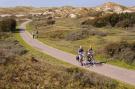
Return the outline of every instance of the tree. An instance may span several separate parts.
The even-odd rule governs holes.
[[[109,22],[112,27],[114,27],[119,21],[119,15],[117,14],[113,14],[113,15],[109,17]]]
[[[54,21],[53,17],[49,17],[47,20],[47,24],[50,25],[56,24],[55,23],[55,19]]]
[[[16,29],[16,20],[11,18],[3,18],[0,22],[0,32],[14,32]]]

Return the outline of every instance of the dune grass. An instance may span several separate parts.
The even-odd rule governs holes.
[[[111,28],[113,29],[107,28],[101,28],[100,30],[108,33],[110,35],[105,36],[101,37],[103,36],[91,36],[88,38],[86,38],[81,40],[73,41],[67,41],[63,39],[58,39],[46,37],[39,37],[39,40],[44,43],[51,46],[59,49],[76,55],[77,51],[77,50],[81,44],[83,46],[86,51],[88,49],[90,45],[93,47],[96,52],[100,49],[104,47],[106,45],[111,42],[118,42],[122,40],[134,41],[135,37],[133,33],[134,32],[126,31],[125,31],[120,28]],[[122,61],[116,60],[114,61],[109,61],[108,64],[110,64],[125,68],[130,69],[131,69],[135,70],[135,66],[134,65],[130,65]],[[68,21],[68,20],[64,21],[62,20],[63,21],[58,20],[56,25],[63,26],[67,27],[68,24],[71,26],[69,27],[79,27],[78,24],[79,26],[78,22],[77,24],[72,26],[70,23],[71,22],[70,20],[69,23],[65,24],[66,21]],[[97,59],[95,60],[103,61],[108,60],[107,58],[102,55],[97,54],[95,58]],[[29,23],[27,26],[27,31],[31,32],[33,28]],[[40,28],[41,34],[40,32],[40,36],[48,35],[49,34],[45,34],[45,30],[41,29]],[[51,34],[53,35],[54,33],[50,31],[50,35]],[[75,30],[76,30],[75,28],[70,31]]]
[[[41,66],[46,66],[45,68],[45,70],[46,70],[46,67],[50,70],[46,71],[48,75],[48,76],[45,74],[43,74],[44,72],[43,70],[37,72],[41,72],[42,75],[39,76],[43,77],[43,76],[44,75],[44,78],[42,78],[45,80],[38,80],[40,85],[39,86],[40,88],[42,84],[42,88],[43,87],[51,89],[60,89],[58,88],[65,89],[75,89],[77,87],[79,89],[86,89],[95,88],[100,89],[98,88],[107,89],[135,89],[134,86],[129,85],[124,83],[121,83],[115,80],[96,74],[92,72],[88,72],[83,69],[78,68],[72,65],[58,60],[45,54],[38,51],[30,46],[20,37],[19,33],[15,33],[15,38],[21,43],[19,44],[23,45],[28,51],[29,49],[30,55],[37,57],[38,59],[42,59],[45,60],[45,65],[43,61],[42,63],[38,62],[41,64],[36,64],[36,67],[35,65],[28,62],[28,65],[31,65],[32,70],[38,66],[40,65],[40,68],[44,68],[44,67]],[[91,85],[92,82],[89,82],[89,79],[93,80],[91,81],[95,81],[96,82]],[[37,75],[34,74],[33,77],[37,77],[37,79],[38,79]],[[53,80],[53,76],[58,76],[54,79],[56,80]],[[51,79],[52,82],[51,83],[49,82],[50,80],[48,79]],[[36,84],[33,82],[31,82],[31,84]],[[77,80],[76,78],[75,75],[76,76],[78,76]],[[80,78],[78,77],[84,77],[82,79]],[[40,82],[46,82],[45,84]],[[45,77],[49,77],[47,79],[44,79],[45,78],[47,78]],[[34,85],[30,85],[33,87],[34,87]],[[25,62],[26,66],[27,66],[27,61],[26,64]],[[81,73],[81,75],[77,75]],[[104,82],[101,81],[102,79]],[[65,80],[66,77],[66,82]],[[47,83],[48,81],[49,83]],[[97,85],[96,83],[97,81]],[[83,87],[82,85],[83,83]],[[94,80],[93,79],[94,77]],[[100,83],[99,81],[100,80]]]
[[[82,40],[84,41],[73,43],[75,42],[70,42],[70,43],[65,41],[61,41],[57,42],[58,41],[53,41],[46,39],[41,39],[39,38],[40,41],[46,44],[59,49],[65,51],[76,55],[77,51],[77,48],[81,45],[83,46],[86,51],[89,47],[89,43],[88,45],[86,42],[86,40]],[[134,65],[130,65],[124,62],[125,61],[115,60],[117,59],[109,61],[111,60],[109,59],[108,59],[102,55],[97,54],[95,57],[96,60],[101,61],[107,61],[108,64],[110,64],[124,68],[128,69],[135,70],[135,66]],[[97,49],[101,47],[100,45],[98,46],[96,46],[95,49]],[[85,44],[81,44],[81,43],[85,42],[87,44],[83,45]]]

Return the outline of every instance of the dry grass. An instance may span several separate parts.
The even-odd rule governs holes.
[[[126,40],[130,42],[133,42],[135,38],[134,29],[128,30],[127,30],[120,28],[115,28],[117,27],[112,28],[108,27],[100,28],[88,27],[82,28],[81,27],[80,22],[84,19],[83,18],[79,19],[56,19],[56,24],[52,26],[48,27],[50,28],[43,29],[41,28],[47,27],[41,24],[40,28],[39,33],[40,34],[41,38],[39,36],[39,40],[45,43],[61,50],[69,52],[75,54],[77,53],[77,50],[80,45],[82,45],[86,51],[88,49],[91,44],[94,49],[94,51],[99,55],[96,55],[96,59],[101,60],[107,60],[106,55],[103,55],[100,53],[104,51],[102,49],[108,44],[113,42],[117,42],[116,43],[120,41]],[[60,31],[60,33],[64,34],[66,33],[65,37],[66,35],[67,37],[69,33],[72,33],[77,34],[77,32],[81,29],[90,29],[92,31],[91,33],[95,32],[93,33],[98,35],[89,35],[85,37],[81,37],[83,38],[79,40],[69,40],[61,39],[57,39],[56,40],[57,36],[59,37],[59,35],[55,35],[55,31]],[[119,62],[113,61],[115,62],[110,61],[109,63],[122,67],[130,69],[135,69],[133,66],[120,61]],[[34,27],[30,25],[28,26],[27,26],[29,31],[34,28]],[[61,30],[60,28],[56,28],[55,26],[59,26],[66,27]],[[100,36],[100,34],[105,33],[108,35],[106,36]],[[83,35],[79,36],[73,35],[74,39],[75,37],[79,37],[79,38]],[[72,35],[70,36],[69,34],[69,39],[72,39]],[[66,29],[70,29],[68,33]],[[51,37],[47,37],[50,33]],[[54,36],[54,34],[56,37],[52,38],[50,38]],[[36,21],[33,21],[33,23],[36,23]],[[43,36],[45,36],[46,34],[46,37],[42,37]],[[80,28],[80,29],[78,29],[76,28]],[[44,33],[48,32],[47,33],[47,34]],[[64,38],[63,35],[62,38]],[[76,23],[74,22],[77,21]],[[53,30],[54,32],[52,32]],[[74,29],[71,29],[72,28]]]
[[[38,59],[32,60],[31,57],[18,57],[18,58],[13,60],[12,62],[6,65],[0,65],[0,76],[1,74],[0,83],[0,88],[3,89],[30,89],[28,88],[37,89],[92,89],[119,89],[124,88],[128,89],[129,88],[125,86],[121,86],[121,84],[113,80],[97,74],[85,71],[81,69],[74,67],[66,67],[59,65],[54,65],[40,59],[40,60]]]
[[[122,84],[117,81],[114,80],[101,75],[90,72],[84,70],[65,63],[57,60],[58,59],[53,58],[42,53],[38,52],[34,49],[30,47],[20,38],[19,33],[13,35],[15,35],[17,34],[16,39],[19,40],[22,45],[19,44],[18,41],[15,41],[14,37],[6,37],[7,40],[3,39],[1,42],[0,47],[3,51],[0,51],[2,55],[0,55],[1,58],[5,57],[7,60],[7,57],[10,61],[3,63],[0,64],[0,89],[134,89],[134,87],[127,85]],[[10,55],[8,54],[12,53],[11,57],[6,55]],[[28,52],[26,55],[26,48]]]
[[[32,49],[29,49],[29,53],[24,53],[24,47],[22,47],[19,43],[18,45],[18,41],[14,41],[13,38],[9,38],[11,39],[1,41],[0,52],[2,52],[0,56],[0,57],[2,61],[4,57],[6,61],[6,62],[0,64],[0,89],[30,89],[28,88],[35,89],[76,89],[74,88],[83,89],[95,88],[106,89],[114,89],[118,87],[119,87],[118,83],[114,80],[95,74],[96,73],[87,72],[83,70],[70,65],[70,66],[65,65],[61,62],[53,62],[51,61],[57,60],[44,54],[41,55],[41,54]],[[27,48],[28,47],[24,42],[24,46]],[[36,54],[37,52],[38,56],[34,54]],[[15,33],[18,34],[20,33]],[[36,56],[31,56],[34,55]]]

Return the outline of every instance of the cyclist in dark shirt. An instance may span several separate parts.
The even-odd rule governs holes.
[[[78,48],[78,53],[79,55],[83,55],[84,51],[81,45],[79,49]]]
[[[78,50],[78,57],[79,61],[83,67],[83,60],[84,54],[84,50],[81,45],[80,48]]]

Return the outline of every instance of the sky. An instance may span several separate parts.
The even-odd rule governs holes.
[[[88,7],[92,7],[100,5],[106,2],[115,2],[123,5],[130,6],[135,6],[135,0],[0,0],[0,7],[7,7],[22,6],[27,6],[42,7],[50,7],[54,6],[52,7],[67,6],[83,7],[82,6]]]

